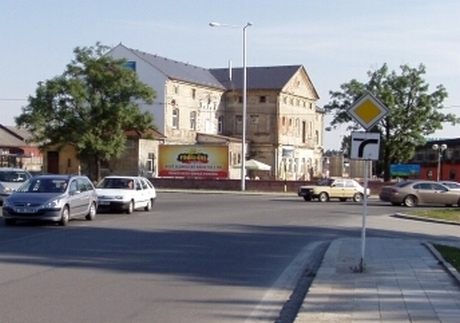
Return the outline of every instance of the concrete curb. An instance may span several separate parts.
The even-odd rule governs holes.
[[[444,224],[455,225],[460,226],[460,222],[449,221],[445,220],[440,220],[436,219],[428,218],[400,213],[395,213],[393,216],[393,217],[406,219],[422,221],[426,222],[439,223]]]
[[[432,244],[433,243],[427,242],[422,243],[427,247],[430,251],[446,269],[460,285],[460,274],[451,264],[447,262]],[[449,244],[445,244],[441,243],[436,243],[441,245],[452,246]]]

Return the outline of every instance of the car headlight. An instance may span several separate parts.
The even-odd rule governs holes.
[[[7,186],[5,186],[3,190],[5,193],[9,193],[13,192],[13,189]]]
[[[61,203],[62,199],[61,198],[57,198],[52,200],[51,200],[43,204],[39,207],[39,209],[46,208],[57,208],[61,207]]]
[[[3,207],[6,208],[4,207],[9,207],[10,206],[9,199],[8,198],[4,200],[3,203]]]

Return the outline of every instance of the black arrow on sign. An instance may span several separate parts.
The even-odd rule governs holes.
[[[361,138],[355,138],[352,140],[357,141],[362,141],[359,146],[358,151],[358,158],[363,158],[363,156],[364,148],[369,144],[378,144],[378,139],[369,139],[365,140]]]

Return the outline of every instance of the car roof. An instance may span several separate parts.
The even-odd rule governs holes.
[[[86,176],[82,175],[74,175],[56,174],[40,174],[42,175],[37,175],[33,177],[36,178],[42,178],[47,179],[45,178],[56,179],[61,179],[80,178],[87,178]]]
[[[24,169],[15,167],[0,167],[0,171],[22,171],[27,173],[28,171]]]
[[[119,175],[121,176],[114,175],[111,175],[103,177],[108,179],[112,178],[120,179],[128,179],[139,178],[143,178],[143,179],[146,177],[138,176],[131,176]]]

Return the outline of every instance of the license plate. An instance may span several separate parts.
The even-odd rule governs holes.
[[[100,200],[99,205],[110,205],[110,202],[106,201],[101,201]]]
[[[17,208],[16,211],[18,213],[35,213],[35,209],[33,208]]]

